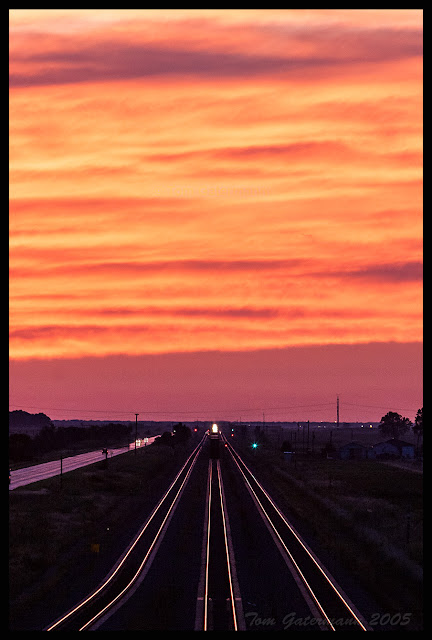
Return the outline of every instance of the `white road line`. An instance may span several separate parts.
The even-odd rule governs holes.
[[[105,460],[105,455],[102,454],[102,449],[73,456],[65,457],[62,461],[59,459],[26,467],[20,469],[12,470],[11,475],[11,481],[9,485],[9,490],[13,490],[17,488],[59,475],[61,472],[64,474],[70,471]],[[109,450],[109,458],[131,451],[131,445],[128,446]],[[157,436],[149,438],[145,446],[153,443]]]

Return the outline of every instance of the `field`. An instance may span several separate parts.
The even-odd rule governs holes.
[[[324,427],[310,426],[309,433],[309,449],[317,454],[323,446],[330,442],[337,448],[351,441],[357,442],[367,446],[371,446],[379,442],[386,441],[390,437],[383,436],[374,423],[372,429],[366,421],[362,427],[356,425],[335,427]],[[307,423],[303,422],[298,429],[294,428],[267,425],[260,431],[265,434],[267,441],[275,447],[282,444],[283,440],[289,440],[292,444],[296,446],[296,450],[300,452],[307,448],[308,440],[308,434]],[[413,433],[409,432],[401,437],[401,440],[417,445],[417,438]],[[248,434],[252,437],[253,429],[249,427]]]

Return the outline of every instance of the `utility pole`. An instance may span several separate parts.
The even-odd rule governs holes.
[[[135,413],[136,418],[136,422],[135,437],[135,454],[136,456],[137,444],[137,418],[139,414],[140,413]]]
[[[339,396],[337,396],[337,428],[339,428]]]

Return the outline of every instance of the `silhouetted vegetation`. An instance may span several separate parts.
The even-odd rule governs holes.
[[[166,445],[174,448],[177,444],[186,443],[191,436],[191,432],[190,428],[185,425],[181,423],[179,423],[173,427],[172,432],[166,431],[155,441],[155,444],[160,445]]]
[[[32,415],[22,411],[16,411],[9,414],[20,414],[11,416],[13,427],[20,426],[34,427],[39,424],[41,428],[33,437],[26,433],[12,433],[9,438],[9,458],[15,462],[30,461],[48,452],[75,448],[81,444],[83,448],[92,447],[101,447],[127,445],[131,436],[132,426],[118,423],[111,423],[103,425],[56,427],[46,415],[42,414]]]
[[[11,430],[28,428],[35,429],[41,429],[44,427],[52,426],[52,423],[49,417],[43,413],[32,414],[22,410],[9,411],[9,426]]]
[[[173,429],[173,436],[176,440],[176,442],[181,443],[186,442],[191,436],[191,432],[190,428],[185,425],[181,423],[178,423]]]
[[[400,414],[391,411],[381,418],[381,421],[378,427],[383,435],[392,437],[393,438],[397,438],[406,433],[410,430],[412,424],[409,419],[401,416]]]
[[[415,418],[415,422],[413,427],[413,431],[418,437],[422,437],[423,435],[423,406],[422,408],[418,410]]]
[[[27,461],[31,461],[35,454],[32,438],[28,435],[23,433],[18,433],[10,435],[9,440],[9,458],[17,462]]]

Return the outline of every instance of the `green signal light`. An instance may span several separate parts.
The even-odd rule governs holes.
[[[252,446],[253,449],[255,449],[259,446],[258,445],[257,443],[253,443]]]

